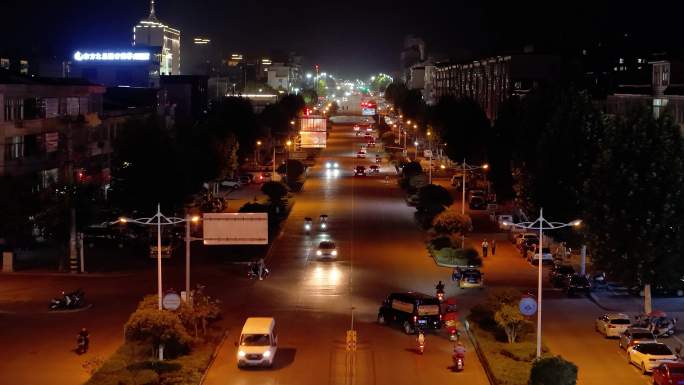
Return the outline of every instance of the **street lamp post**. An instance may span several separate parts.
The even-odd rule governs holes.
[[[414,141],[415,151],[415,159],[417,162],[418,158],[418,147],[419,143],[416,139],[416,141]]]
[[[542,278],[543,234],[543,230],[551,230],[573,226],[575,227],[581,225],[581,220],[575,220],[569,223],[555,222],[550,222],[543,217],[543,208],[540,208],[540,213],[538,218],[531,222],[512,223],[504,222],[505,225],[511,225],[519,228],[539,231],[539,244],[538,249],[539,253],[538,260],[537,311],[537,323],[536,356],[538,360],[541,355],[541,331],[542,309]]]
[[[163,291],[162,280],[162,269],[161,260],[162,256],[161,233],[161,227],[163,226],[174,225],[189,221],[186,219],[175,217],[167,217],[162,214],[160,210],[160,206],[158,203],[157,211],[155,215],[151,217],[144,217],[135,219],[124,217],[119,218],[118,222],[112,222],[121,224],[132,223],[147,226],[157,226],[157,267],[158,301],[158,309],[162,310],[162,295]],[[186,244],[186,260],[186,269],[187,267],[186,275],[189,275],[189,249]],[[186,277],[186,282],[189,286],[189,277]],[[186,239],[189,232],[189,227],[186,231]],[[188,291],[185,295],[189,295]]]
[[[259,140],[257,140],[255,150],[255,154],[254,159],[255,157],[255,167],[258,167],[258,161],[260,149],[260,147],[262,144],[263,143]]]

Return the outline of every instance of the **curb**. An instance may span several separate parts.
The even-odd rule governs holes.
[[[218,353],[222,347],[225,341],[227,334],[227,330],[224,330],[223,334],[222,335],[221,340],[217,346],[216,346],[208,364],[203,373],[198,383],[198,385],[202,385],[206,379],[206,377],[209,371],[213,365],[218,355]]]
[[[465,327],[466,334],[474,347],[479,360],[484,370],[487,377],[488,381],[491,385],[498,385],[498,384],[492,372],[488,362],[481,349],[477,340],[475,336],[471,333],[469,323],[467,320],[463,319],[462,321]]]
[[[75,273],[64,272],[66,273],[58,272],[23,272],[0,272],[0,276],[14,276],[21,277],[19,276],[36,277],[59,277],[82,278],[120,278],[132,276],[135,274],[133,273]]]

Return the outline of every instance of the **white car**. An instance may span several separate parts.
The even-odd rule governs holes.
[[[320,257],[326,257],[333,258],[337,257],[338,254],[335,243],[331,241],[321,241],[316,252],[316,255]]]
[[[654,368],[658,367],[664,362],[668,362],[677,361],[677,357],[665,343],[638,343],[628,348],[627,351],[629,363],[639,367],[644,374],[652,372]]]
[[[608,313],[598,317],[595,322],[595,330],[605,335],[605,337],[618,337],[626,331],[631,325],[631,321],[628,315],[621,313]]]
[[[524,233],[516,234],[514,240],[515,238],[515,246],[519,245],[524,241],[528,239],[538,239],[538,234],[536,233],[526,232]]]
[[[220,182],[220,187],[225,188],[236,190],[242,186],[242,184],[239,180],[235,179],[227,179],[225,180]]]
[[[542,247],[542,264],[553,264],[554,260],[553,255],[549,247]],[[536,247],[532,252],[528,253],[528,259],[532,265],[536,265],[539,261],[539,252]]]

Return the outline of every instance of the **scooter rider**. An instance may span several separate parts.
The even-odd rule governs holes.
[[[84,353],[88,351],[89,345],[89,333],[85,327],[80,330],[80,331],[77,336],[77,345],[78,343],[79,347],[82,346],[82,353]]]
[[[417,339],[418,347],[422,354],[422,349],[424,348],[425,344],[425,336],[422,330],[419,329],[418,332]]]
[[[436,288],[437,293],[443,293],[444,291],[445,286],[444,283],[440,280],[436,286],[435,288]]]
[[[263,278],[265,267],[265,263],[263,258],[260,258],[258,261],[257,265],[258,267],[258,274],[259,280],[263,280]]]

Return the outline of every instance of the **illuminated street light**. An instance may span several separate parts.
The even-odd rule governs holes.
[[[524,229],[531,230],[539,230],[539,243],[538,247],[539,253],[538,268],[537,319],[537,330],[536,353],[537,360],[541,355],[541,331],[542,309],[542,282],[543,230],[552,230],[567,227],[577,227],[581,225],[581,219],[574,220],[568,223],[556,222],[548,222],[543,216],[543,208],[540,208],[540,213],[538,218],[533,221],[529,222],[513,223],[505,221],[504,226],[513,226]]]

